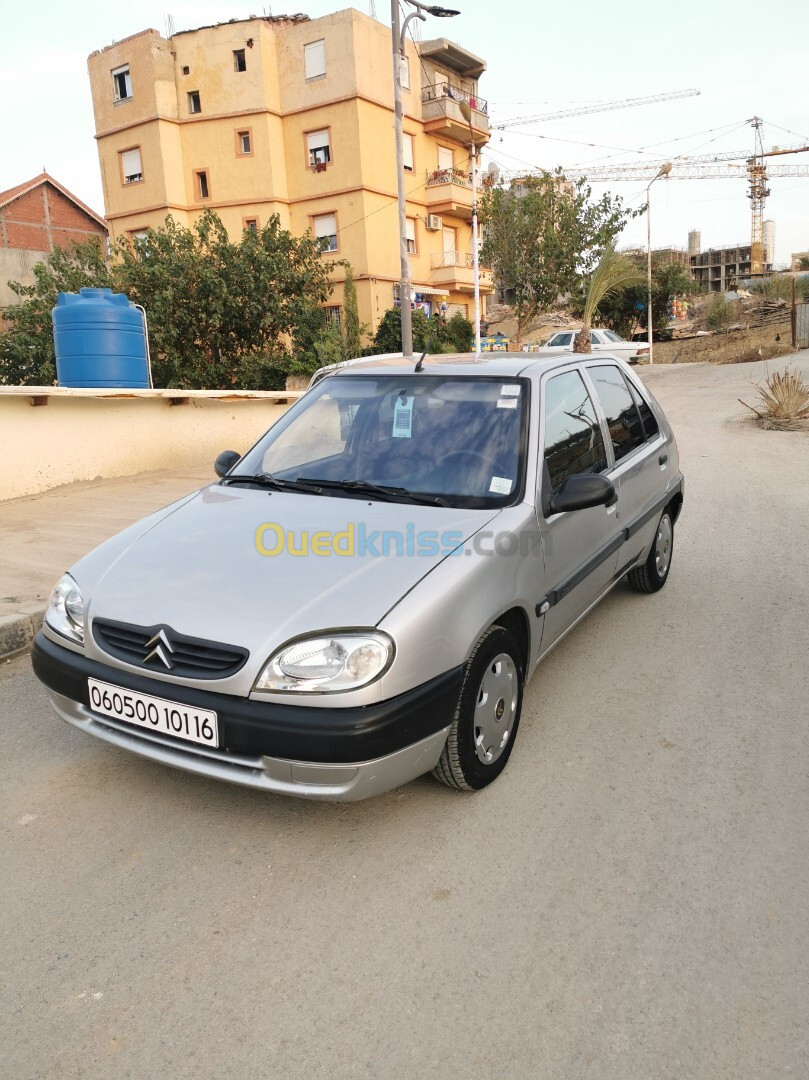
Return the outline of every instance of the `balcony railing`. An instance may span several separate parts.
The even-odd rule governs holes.
[[[450,183],[465,187],[471,187],[471,174],[464,170],[459,168],[448,168],[431,171],[427,175],[427,187],[434,186]]]
[[[453,100],[460,101],[464,100],[468,102],[471,108],[483,114],[488,116],[488,104],[487,100],[468,93],[446,82],[435,83],[422,88],[422,102],[424,103],[448,98]]]

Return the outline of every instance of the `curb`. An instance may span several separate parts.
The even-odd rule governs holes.
[[[7,615],[0,616],[0,660],[9,659],[30,649],[36,634],[41,626],[45,611],[46,605],[39,602],[34,602],[20,607],[18,611]]]

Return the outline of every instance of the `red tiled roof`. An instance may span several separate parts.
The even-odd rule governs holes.
[[[107,229],[105,219],[98,215],[79,199],[46,172],[42,172],[31,180],[15,186],[0,193],[0,209],[17,198],[35,189],[45,183],[50,183],[54,188],[71,201],[95,221]]]

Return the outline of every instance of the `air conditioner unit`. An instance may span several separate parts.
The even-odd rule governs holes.
[[[427,215],[427,224],[426,226],[429,231],[440,231],[442,228],[442,218],[436,215]]]

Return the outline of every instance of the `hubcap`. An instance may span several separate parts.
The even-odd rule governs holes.
[[[519,690],[517,669],[510,655],[503,653],[495,657],[487,667],[478,690],[473,727],[475,749],[478,759],[486,765],[493,764],[503,753],[511,736],[513,723],[516,714]]]
[[[667,513],[661,520],[657,533],[655,549],[655,562],[658,578],[664,577],[668,569],[671,557],[672,545],[672,527],[670,518]]]

